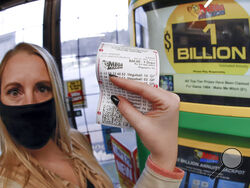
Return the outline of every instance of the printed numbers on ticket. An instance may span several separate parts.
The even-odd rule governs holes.
[[[120,113],[116,106],[115,106],[111,100],[111,95],[123,96],[129,100],[137,109],[143,113],[150,111],[152,107],[148,101],[137,95],[119,88],[111,83],[109,80],[109,74],[115,75],[119,77],[146,83],[154,87],[159,87],[159,56],[157,51],[155,50],[133,47],[124,46],[119,44],[105,43],[101,43],[98,50],[96,68],[97,79],[99,84],[100,91],[100,95],[99,100],[97,111],[97,123],[110,126],[123,127],[130,127],[129,123],[126,120]]]

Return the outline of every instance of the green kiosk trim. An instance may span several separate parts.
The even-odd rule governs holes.
[[[221,116],[202,114],[187,112],[182,112],[181,110],[179,121],[179,137],[184,138],[206,142],[224,145],[242,147],[249,148],[250,138],[250,119],[248,118]],[[137,134],[137,139],[140,170],[141,171],[144,169],[147,158],[150,153],[147,149],[142,143],[140,139]]]

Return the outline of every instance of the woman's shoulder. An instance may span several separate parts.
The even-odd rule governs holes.
[[[2,176],[0,176],[0,187],[13,188],[13,187],[16,188],[21,188],[22,186],[16,182],[10,179],[8,179]]]
[[[91,144],[90,143],[89,139],[82,133],[75,129],[71,128],[70,131],[70,135],[72,142],[73,140],[73,145],[77,145],[84,148],[89,151],[92,152]]]
[[[10,159],[9,160],[5,160],[0,162],[0,187],[6,187],[4,186],[8,187],[6,188],[13,187],[17,188],[22,187],[20,183],[23,183],[28,174],[28,172],[25,166],[17,159],[14,161]]]
[[[20,160],[15,155],[11,154],[7,154],[3,153],[1,156],[0,161],[0,178],[2,174],[2,173],[8,170],[9,168],[10,170],[11,171],[16,170],[23,171],[24,169],[22,164]]]

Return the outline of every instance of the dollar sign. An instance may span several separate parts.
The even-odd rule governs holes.
[[[171,48],[171,42],[170,41],[171,37],[169,33],[167,32],[169,31],[167,31],[164,36],[165,40],[166,44],[165,42],[165,47],[168,51],[168,53]]]

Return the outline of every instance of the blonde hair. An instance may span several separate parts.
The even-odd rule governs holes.
[[[41,57],[44,61],[48,71],[52,86],[52,91],[55,103],[57,124],[54,139],[55,143],[61,148],[60,143],[61,141],[66,144],[68,152],[71,153],[72,149],[70,137],[69,132],[69,122],[64,102],[63,88],[63,84],[56,64],[54,59],[47,50],[39,46],[32,44],[24,43],[20,43],[14,48],[6,53],[4,57],[0,66],[0,88],[1,86],[2,74],[9,59],[15,55],[20,52],[24,52]],[[17,157],[26,168],[28,169],[29,173],[33,174],[40,182],[44,183],[45,187],[53,187],[47,179],[32,165],[29,159],[29,154],[15,143],[11,138],[8,132],[5,127],[4,123],[0,120],[0,129],[1,133],[0,136],[2,156],[0,158],[2,169],[0,174],[8,178],[11,172],[7,172],[8,166],[7,166],[11,159]],[[26,184],[29,178],[30,177],[26,177]]]

